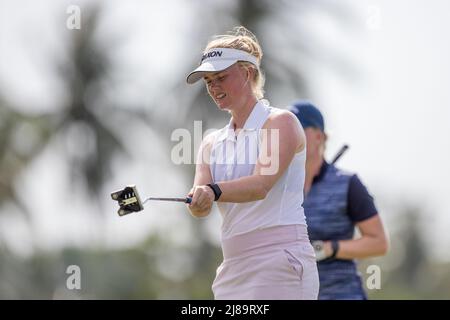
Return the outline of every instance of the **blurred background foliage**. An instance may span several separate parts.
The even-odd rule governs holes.
[[[128,125],[146,126],[161,141],[167,142],[156,152],[169,154],[173,145],[168,138],[175,128],[185,127],[199,119],[203,120],[203,128],[220,127],[227,121],[227,115],[211,107],[211,102],[201,86],[187,87],[183,81],[186,69],[178,72],[178,77],[151,91],[148,101],[139,105],[128,105],[126,101],[114,99],[113,92],[120,91],[123,83],[117,80],[115,60],[111,53],[122,43],[121,34],[98,34],[98,28],[102,18],[102,4],[82,6],[82,29],[65,33],[67,38],[64,54],[57,57],[50,57],[53,70],[65,91],[64,103],[49,111],[31,112],[6,99],[0,82],[0,214],[19,214],[27,223],[28,233],[33,245],[36,232],[35,218],[30,213],[34,208],[21,193],[20,185],[24,174],[45,150],[62,155],[71,170],[67,188],[87,201],[87,212],[111,214],[100,201],[111,188],[109,177],[114,174],[114,161],[125,158],[128,166],[132,167],[136,151],[129,144],[129,140],[139,140],[142,148],[150,148]],[[51,250],[36,244],[28,255],[17,254],[8,244],[4,235],[0,235],[0,299],[212,299],[210,287],[217,267],[221,260],[221,249],[208,235],[208,226],[205,221],[187,217],[175,227],[191,230],[193,240],[180,244],[169,240],[163,232],[151,232],[145,240],[129,248],[117,248],[96,244],[92,246],[72,246]],[[236,25],[244,25],[258,36],[265,52],[263,67],[267,76],[268,99],[279,100],[285,96],[310,97],[315,93],[305,74],[311,63],[325,64],[345,78],[358,79],[358,66],[338,52],[327,54],[331,48],[312,39],[305,26],[291,23],[287,16],[289,12],[326,11],[337,23],[349,28],[358,23],[350,10],[336,2],[303,0],[295,1],[235,1],[226,2],[215,1],[208,5],[208,18],[200,19],[204,1],[193,1],[189,4],[198,15],[191,18],[189,41],[197,46],[189,55],[187,66],[196,65],[196,59],[210,35],[223,32]],[[386,257],[363,261],[360,266],[362,277],[367,278],[366,267],[373,263],[382,267],[382,290],[369,290],[370,297],[376,299],[415,299],[450,298],[450,265],[432,260],[427,256],[426,244],[420,231],[420,218],[427,213],[405,203],[396,216],[399,226],[391,234],[392,249]],[[81,290],[67,290],[66,285],[68,265],[78,265],[81,270]],[[185,165],[174,168],[174,173],[188,187],[192,182],[194,165]],[[159,164],[148,157],[148,166],[157,169]],[[105,218],[101,215],[93,218],[100,222]],[[283,48],[283,54],[278,54],[279,48]],[[297,61],[294,67],[288,61]],[[61,15],[61,22],[68,16]],[[40,37],[37,28],[35,36]]]

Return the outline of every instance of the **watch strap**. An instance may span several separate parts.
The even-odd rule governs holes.
[[[221,189],[220,188],[217,184],[207,184],[207,186],[208,186],[213,190],[215,197],[214,201],[217,201],[220,197],[222,193]]]
[[[331,254],[330,258],[335,258],[339,249],[339,241],[337,240],[333,240],[331,241],[332,251],[332,256]]]

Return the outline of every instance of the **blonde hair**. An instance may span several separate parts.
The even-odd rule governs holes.
[[[204,52],[214,48],[228,48],[242,50],[256,57],[259,65],[260,64],[263,54],[261,47],[255,35],[243,26],[236,27],[227,34],[214,36],[212,40],[207,45]],[[264,88],[265,78],[260,69],[249,62],[239,62],[240,65],[247,69],[253,69],[255,75],[252,81],[252,87],[255,95],[258,99],[262,99],[264,96]]]

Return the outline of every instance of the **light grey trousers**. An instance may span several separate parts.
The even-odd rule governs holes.
[[[314,251],[309,240],[306,225],[287,225],[258,230],[223,240],[222,247],[224,258],[223,262],[218,268],[212,287],[215,299],[222,300],[273,300],[277,299],[290,300],[298,299],[309,300],[317,300],[319,289],[319,279]]]

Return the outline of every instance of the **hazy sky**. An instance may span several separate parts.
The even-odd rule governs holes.
[[[323,109],[330,138],[327,152],[330,157],[344,143],[350,144],[350,150],[340,161],[341,167],[357,172],[375,196],[381,213],[388,218],[393,215],[396,201],[409,201],[421,207],[432,218],[424,226],[435,242],[445,241],[442,252],[450,243],[450,233],[446,230],[450,223],[450,201],[448,183],[450,175],[447,165],[450,161],[450,89],[450,43],[448,39],[450,3],[444,0],[418,0],[346,1],[362,22],[360,31],[337,30],[320,13],[310,16],[315,32],[348,56],[361,71],[361,79],[355,82],[347,80],[325,68],[319,68],[309,77],[313,84],[315,102]],[[25,253],[33,236],[38,236],[44,244],[51,246],[63,244],[68,240],[82,245],[97,237],[115,244],[129,243],[140,239],[157,224],[170,228],[171,224],[187,218],[181,216],[178,204],[152,205],[152,211],[169,213],[165,218],[149,214],[119,220],[114,214],[106,220],[92,221],[91,215],[83,210],[84,204],[70,197],[71,190],[59,190],[58,206],[46,191],[54,185],[66,185],[67,178],[54,172],[65,172],[67,165],[56,155],[44,154],[18,184],[30,199],[41,199],[33,204],[36,235],[29,235],[17,218],[6,210],[0,217],[0,231],[7,237],[12,237],[16,249]],[[47,1],[48,5],[31,1],[8,1],[0,0],[0,83],[10,99],[38,111],[48,107],[56,108],[63,97],[59,92],[60,85],[49,69],[48,55],[58,55],[66,39],[60,36],[67,31],[55,31],[55,18],[63,6],[56,1]],[[163,5],[151,3],[153,9],[150,15],[124,1],[117,1],[107,7],[104,29],[116,28],[118,34],[130,34],[125,46],[115,54],[130,61],[122,67],[135,70],[137,75],[124,99],[137,99],[133,95],[156,77],[167,77],[167,73],[149,74],[154,65],[162,65],[171,59],[169,52],[166,58],[152,54],[154,47],[150,44],[163,42],[165,36],[183,29],[189,8],[187,2]],[[136,166],[127,174],[139,176],[135,182],[147,190],[151,188],[151,173],[145,173],[145,164],[136,159]],[[166,174],[161,190],[171,190],[181,196],[189,187],[181,185],[177,176]],[[154,25],[164,26],[151,41],[147,41],[145,30],[149,27],[149,20]],[[105,191],[105,197],[102,201],[110,211],[109,189]],[[111,180],[111,185],[117,185],[124,177],[119,175]],[[188,38],[173,45],[180,47],[188,45]],[[181,238],[188,237],[188,229],[177,233]],[[219,218],[214,216],[209,223],[218,226]],[[160,170],[170,172],[170,166],[161,164]],[[184,69],[183,59],[173,62]],[[161,163],[171,155],[161,156]],[[58,208],[65,208],[64,216]],[[279,101],[286,106],[290,101]],[[171,210],[176,210],[176,214],[169,215]],[[41,31],[37,35],[34,26]],[[8,229],[2,221],[8,221]]]

